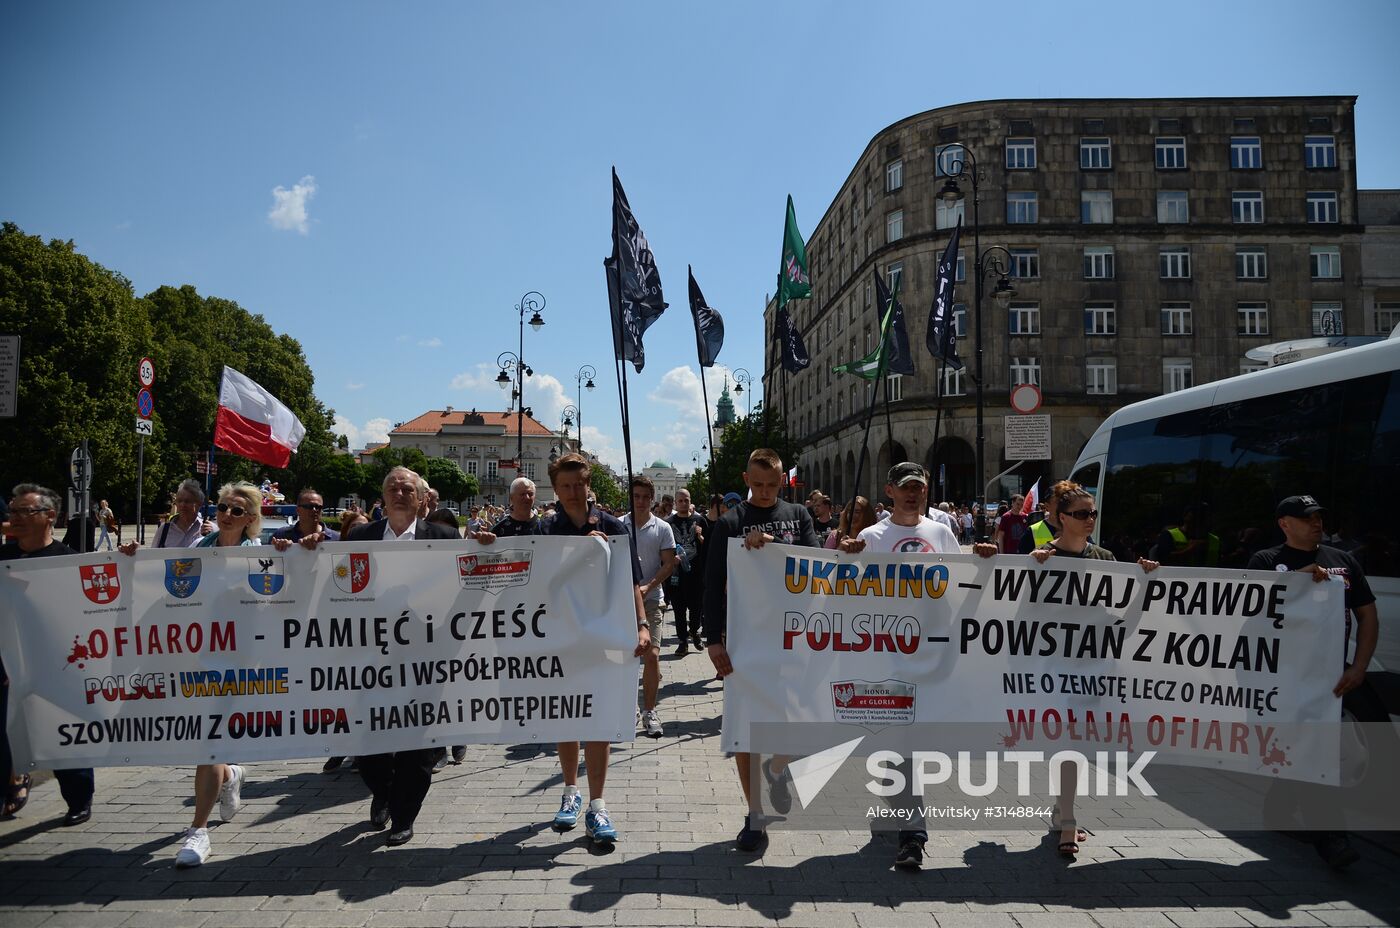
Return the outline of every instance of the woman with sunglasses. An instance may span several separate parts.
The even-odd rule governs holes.
[[[1059,524],[1059,535],[1030,553],[1041,564],[1053,556],[1114,561],[1115,554],[1091,541],[1098,514],[1093,497],[1082,485],[1063,479],[1052,488],[1049,495],[1047,512],[1054,515]],[[1086,841],[1090,833],[1078,827],[1074,817],[1073,803],[1077,788],[1077,766],[1067,762],[1061,768],[1061,792],[1051,817],[1050,830],[1059,836],[1057,851],[1061,856],[1072,859],[1080,851],[1080,843]],[[1137,562],[1144,572],[1150,572],[1160,566],[1157,562],[1140,558]]]
[[[241,806],[241,788],[245,780],[243,767],[237,765],[223,764],[200,764],[195,770],[195,809],[192,824],[187,830],[183,845],[176,855],[176,867],[192,867],[201,865],[210,854],[208,820],[217,799],[222,821],[229,821]],[[258,546],[260,542],[262,492],[254,485],[246,481],[223,485],[219,490],[216,517],[217,530],[201,539],[194,547],[201,548],[213,547]]]

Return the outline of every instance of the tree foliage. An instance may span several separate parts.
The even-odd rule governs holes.
[[[200,295],[192,286],[162,287],[139,299],[128,280],[79,254],[72,243],[25,235],[14,223],[0,226],[0,333],[22,336],[17,418],[1,422],[0,486],[31,479],[61,490],[68,484],[68,455],[86,437],[94,460],[93,496],[108,499],[120,515],[130,518],[135,512],[137,440],[134,430],[137,361],[151,356],[156,369],[154,433],[144,441],[144,512],[164,504],[177,482],[194,475],[194,456],[210,449],[221,371],[228,364],[256,381],[287,405],[306,426],[306,438],[286,469],[269,468],[230,453],[217,451],[218,481],[270,478],[290,496],[303,485],[317,485],[328,497],[335,474],[346,470],[334,454],[333,413],[314,396],[314,378],[299,343],[232,301]]]
[[[767,447],[776,451],[782,460],[785,468],[791,468],[799,457],[800,446],[788,436],[781,414],[775,410],[769,411],[761,405],[755,408],[752,415],[740,417],[725,427],[714,455],[712,491],[723,494],[731,491],[746,495],[746,487],[742,475],[747,466],[748,455],[756,448]]]
[[[607,508],[616,510],[626,506],[625,495],[615,479],[603,468],[594,466],[590,471],[590,487],[598,504]]]
[[[427,458],[426,470],[423,474],[432,488],[437,490],[441,500],[458,502],[477,495],[479,491],[479,484],[475,476],[466,474],[455,461],[442,457]]]

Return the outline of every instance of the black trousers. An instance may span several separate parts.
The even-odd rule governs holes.
[[[73,768],[54,771],[62,796],[70,809],[80,809],[90,805],[95,791],[95,776],[93,768]],[[0,796],[6,795],[13,775],[13,757],[7,737],[7,721],[8,700],[10,687],[1,661],[0,664],[0,697]]]
[[[691,634],[700,635],[703,629],[702,606],[703,595],[702,572],[693,564],[691,571],[680,573],[677,586],[667,586],[667,596],[673,608],[677,635],[681,644],[687,644]]]
[[[444,748],[424,748],[414,750],[358,757],[358,768],[363,781],[376,799],[387,801],[390,815],[395,830],[411,826],[415,821],[431,785],[433,767]]]

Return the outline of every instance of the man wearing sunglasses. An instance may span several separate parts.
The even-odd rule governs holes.
[[[298,495],[296,522],[274,533],[271,542],[278,551],[286,551],[293,543],[302,543],[307,547],[313,547],[315,543],[303,540],[314,537],[315,542],[326,541],[338,541],[340,537],[338,532],[325,526],[321,519],[323,507],[323,499],[320,493],[313,488],[307,487],[302,489]]]

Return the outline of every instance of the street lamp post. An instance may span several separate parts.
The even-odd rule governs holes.
[[[576,418],[578,425],[578,446],[581,453],[582,449],[582,433],[583,429],[581,416],[582,398],[582,392],[585,388],[591,393],[595,388],[594,379],[597,375],[596,370],[590,365],[582,365],[576,374],[577,409]]]
[[[581,420],[579,409],[573,403],[565,406],[561,412],[561,431],[564,439],[563,450],[566,454],[569,450],[568,444],[569,440],[569,430],[573,425],[576,419]],[[580,442],[581,440],[581,423],[580,425]]]
[[[743,368],[736,368],[731,372],[736,383],[735,394],[741,394],[745,393],[745,385],[749,385],[748,395],[746,401],[747,416],[751,418],[752,412],[752,388],[751,390],[752,378],[750,372]]]
[[[523,473],[523,420],[525,413],[523,397],[523,382],[525,377],[533,374],[532,370],[523,362],[523,333],[526,322],[525,313],[532,313],[528,323],[536,333],[545,324],[540,312],[545,306],[546,299],[538,291],[528,291],[521,299],[515,308],[519,316],[519,345],[517,353],[503,352],[498,358],[499,373],[496,381],[503,390],[512,381],[506,371],[511,369],[507,365],[513,357],[516,385],[513,397],[518,403],[517,420],[517,475]]]
[[[976,392],[976,469],[975,488],[979,514],[976,527],[978,541],[986,541],[985,459],[984,384],[983,370],[984,348],[983,290],[984,278],[992,273],[998,276],[993,295],[999,306],[1005,306],[1016,293],[1008,279],[1008,271],[1012,264],[1010,251],[999,245],[990,246],[984,253],[980,245],[980,182],[983,178],[974,156],[965,146],[958,145],[956,153],[951,153],[945,169],[947,177],[939,196],[950,207],[966,197],[956,181],[967,179],[972,186],[974,253],[975,374]],[[995,251],[1005,254],[1004,260]]]

